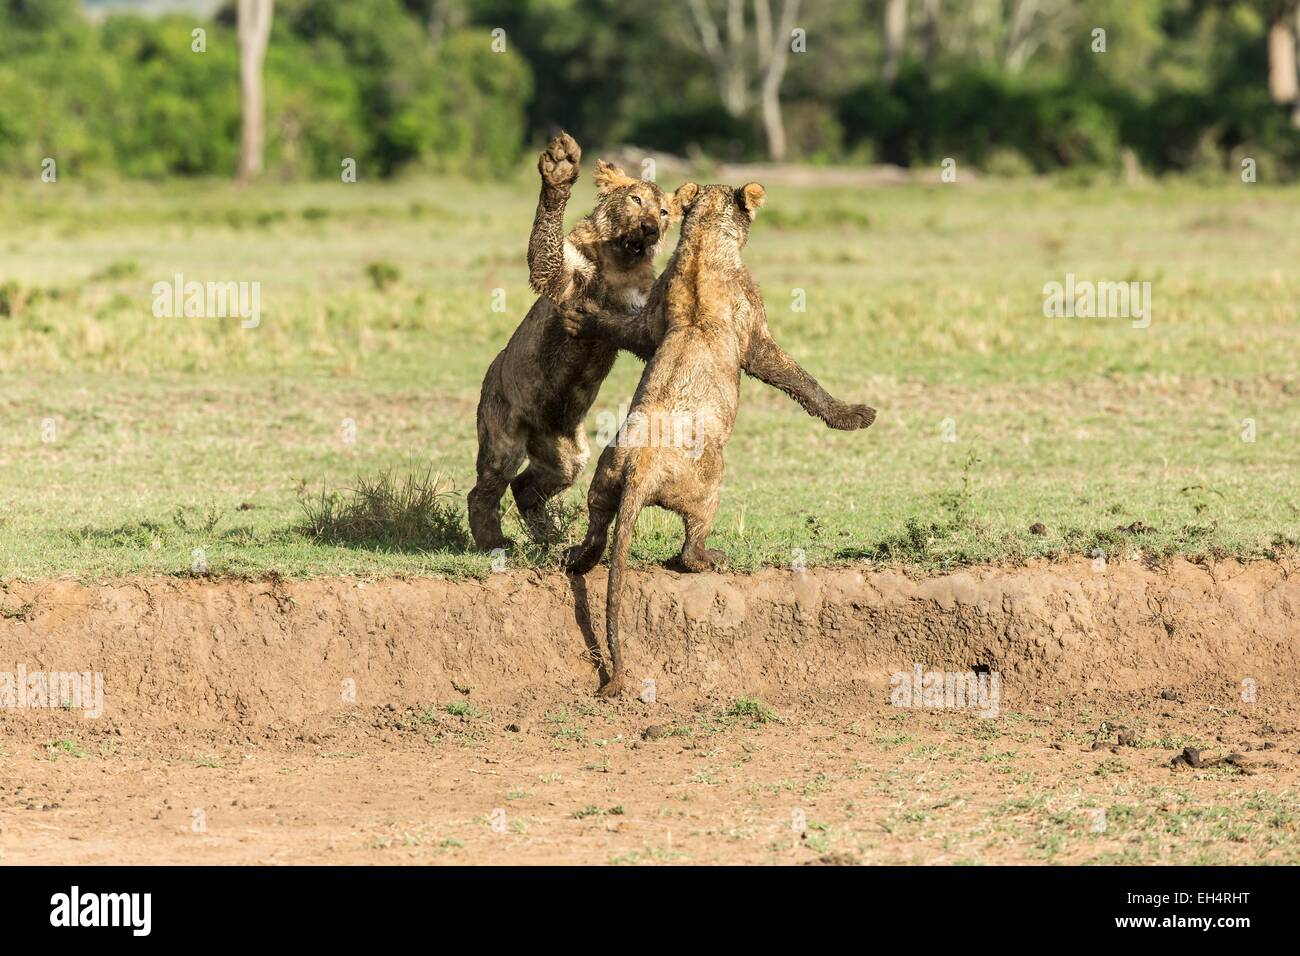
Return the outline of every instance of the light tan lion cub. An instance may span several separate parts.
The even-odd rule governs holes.
[[[736,421],[742,365],[754,346],[768,338],[762,295],[740,256],[756,211],[765,201],[764,187],[754,182],[741,187],[687,183],[674,194],[684,210],[681,238],[669,265],[652,290],[641,318],[660,341],[645,369],[621,433],[601,454],[588,496],[589,526],[585,540],[565,554],[565,562],[571,573],[584,574],[598,562],[605,551],[609,526],[616,519],[607,595],[606,626],[612,669],[600,695],[616,696],[623,688],[623,666],[619,638],[620,597],[633,532],[642,507],[652,505],[672,510],[684,519],[685,539],[679,559],[685,570],[698,571],[718,566],[725,555],[705,545],[716,516],[723,473],[723,451]],[[643,423],[690,421],[690,442],[627,440],[630,428],[644,434]],[[578,318],[578,325],[627,324],[598,314]],[[876,413],[860,405],[854,425],[868,426]]]

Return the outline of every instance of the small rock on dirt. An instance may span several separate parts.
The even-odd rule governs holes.
[[[1122,747],[1136,747],[1138,743],[1137,741],[1136,734],[1131,731],[1123,731],[1118,734],[1117,739],[1118,745]]]
[[[1196,767],[1200,767],[1202,763],[1201,754],[1200,750],[1196,748],[1188,747],[1183,750],[1182,756],[1189,766]]]
[[[656,740],[664,738],[670,733],[671,729],[668,725],[650,725],[645,728],[642,735],[644,740]]]

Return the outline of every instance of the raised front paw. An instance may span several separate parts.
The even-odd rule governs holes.
[[[538,166],[543,182],[549,189],[566,190],[578,179],[581,151],[576,141],[567,133],[562,133],[552,139],[539,157]]]
[[[827,418],[827,424],[834,429],[843,430],[855,430],[868,427],[874,422],[876,415],[876,409],[860,404],[847,404],[841,403],[832,408]]]

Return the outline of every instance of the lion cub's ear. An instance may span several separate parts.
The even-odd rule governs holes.
[[[755,182],[751,182],[735,190],[735,198],[738,205],[747,212],[751,221],[755,218],[757,209],[765,203],[766,194],[763,186]]]
[[[605,194],[613,190],[635,184],[637,180],[628,177],[622,169],[601,159],[597,161],[596,168],[593,177],[598,193]]]
[[[678,188],[671,197],[671,213],[676,217],[683,215],[691,206],[699,195],[701,187],[697,183],[687,182]]]

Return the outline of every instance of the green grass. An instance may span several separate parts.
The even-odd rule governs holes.
[[[723,715],[724,717],[748,719],[756,723],[766,723],[780,720],[775,713],[761,701],[755,698],[743,697],[737,699]]]
[[[317,492],[301,487],[298,495],[305,519],[297,531],[323,544],[354,546],[372,550],[422,551],[433,550],[464,552],[471,544],[455,494],[437,475],[426,469],[411,471],[400,477],[391,470],[381,471],[377,477],[358,476],[352,487],[343,493],[322,488]]]
[[[1226,179],[1222,186],[1068,187],[1047,183],[836,189],[772,185],[746,254],[779,341],[835,394],[877,406],[878,422],[864,433],[832,433],[774,390],[745,380],[714,540],[736,568],[869,562],[930,568],[1066,554],[1271,555],[1300,540],[1300,232],[1300,193]],[[482,374],[531,302],[524,255],[536,194],[531,178],[488,185],[449,180],[370,184],[263,185],[243,192],[222,183],[78,184],[72,176],[0,192],[0,576],[176,574],[490,573],[493,559],[468,551],[455,521],[474,476],[474,413]],[[1151,327],[1135,330],[1127,319],[1044,319],[1042,286],[1067,274],[1100,281],[1150,280],[1154,306]],[[180,272],[188,279],[261,282],[261,325],[245,330],[237,319],[154,318],[152,286]],[[633,560],[664,561],[680,547],[679,519],[650,508],[640,522]],[[592,412],[615,411],[632,393],[642,365],[622,356]],[[589,471],[562,504],[575,537]],[[526,548],[511,563],[553,566],[556,549]],[[569,220],[591,200],[586,170]],[[505,289],[506,311],[493,311],[494,289]],[[1255,421],[1255,441],[1243,441],[1244,419]],[[806,312],[791,311],[798,289],[806,295]]]
[[[85,758],[88,754],[84,747],[76,741],[69,739],[57,739],[47,745],[47,754],[52,760],[64,755],[78,758]]]
[[[479,716],[468,701],[460,700],[450,702],[446,705],[445,709],[447,713],[453,716],[464,717],[475,717]]]

